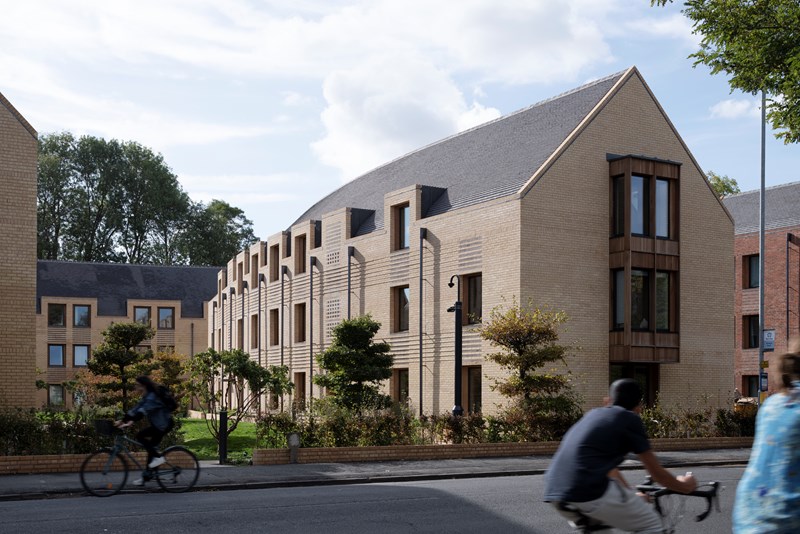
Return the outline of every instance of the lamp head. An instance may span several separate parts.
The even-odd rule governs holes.
[[[454,284],[451,280],[448,284],[449,289],[454,287]]]

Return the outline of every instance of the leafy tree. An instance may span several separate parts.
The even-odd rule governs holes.
[[[137,351],[136,347],[140,345],[146,340],[152,338],[155,332],[150,326],[139,323],[114,323],[102,332],[105,341],[92,352],[92,356],[87,363],[88,370],[97,378],[95,385],[98,390],[105,395],[97,401],[103,405],[114,405],[121,399],[122,407],[125,412],[128,408],[128,392],[131,388],[131,377],[135,378],[135,374],[142,374],[142,364],[147,364],[153,357],[152,351],[148,350],[143,352]]]
[[[72,205],[71,197],[74,187],[73,161],[76,141],[70,132],[39,137],[38,180],[37,197],[38,211],[37,215],[38,231],[38,258],[54,260],[61,258],[61,243],[66,224],[66,220]]]
[[[225,265],[230,258],[257,240],[252,230],[252,221],[245,217],[244,213],[241,209],[234,207],[223,201],[214,199],[207,205],[200,203],[194,205],[189,215],[187,227],[182,241],[181,248],[184,254],[192,265]]]
[[[721,176],[711,170],[707,174],[709,183],[716,194],[721,199],[731,195],[740,193],[741,191],[736,180],[734,178],[730,178],[726,175]]]
[[[389,352],[391,348],[389,344],[384,342],[376,343],[372,340],[381,327],[380,323],[367,315],[348,320],[344,320],[332,329],[333,342],[327,350],[316,357],[320,367],[327,372],[314,377],[314,382],[320,386],[327,388],[332,397],[332,402],[339,406],[359,412],[365,408],[380,407],[388,404],[390,398],[379,393],[379,384],[392,376],[393,357]]]
[[[252,408],[262,395],[268,392],[280,397],[290,392],[293,386],[288,377],[288,366],[271,366],[266,368],[251,360],[248,354],[239,349],[217,352],[213,348],[194,356],[187,364],[189,379],[186,387],[198,402],[205,416],[206,423],[213,437],[219,442],[219,412],[225,409],[228,413],[228,432],[234,431],[242,419],[250,414]]]
[[[522,307],[515,300],[507,310],[499,307],[492,310],[489,320],[482,325],[480,333],[482,338],[502,350],[485,356],[488,360],[496,363],[509,372],[508,377],[496,379],[493,388],[512,400],[512,404],[506,409],[505,417],[510,421],[516,420],[528,428],[527,439],[554,439],[562,435],[581,415],[580,401],[572,389],[569,374],[557,374],[537,371],[550,364],[557,363],[566,364],[565,359],[570,347],[558,344],[560,326],[569,319],[564,312],[536,308],[529,302],[528,307]]]
[[[769,95],[767,110],[768,119],[777,131],[776,136],[788,144],[800,141],[800,4],[795,0],[770,0],[748,1],[720,0],[687,0],[681,12],[693,22],[694,32],[702,36],[699,50],[691,55],[695,62],[710,67],[712,74],[724,73],[728,75],[731,88],[754,94],[763,91]],[[664,5],[673,0],[651,0],[651,5]]]

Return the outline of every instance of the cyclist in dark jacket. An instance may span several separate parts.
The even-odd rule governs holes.
[[[119,428],[125,428],[146,416],[151,425],[136,434],[135,439],[143,445],[147,452],[147,468],[153,469],[163,464],[165,460],[160,454],[157,447],[168,432],[173,428],[174,424],[170,411],[159,394],[159,387],[147,376],[136,377],[135,391],[143,395],[139,403],[127,412],[122,420],[115,423]],[[134,486],[144,484],[144,478],[133,481]]]

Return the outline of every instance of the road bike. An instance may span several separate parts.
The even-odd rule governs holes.
[[[119,493],[126,484],[131,463],[142,472],[142,477],[145,481],[154,479],[162,489],[168,492],[178,493],[190,490],[195,484],[199,476],[200,468],[197,458],[191,451],[181,446],[171,446],[162,451],[162,455],[165,460],[163,464],[153,469],[139,463],[131,452],[129,446],[142,447],[142,444],[130,438],[122,431],[116,428],[111,420],[99,420],[94,422],[98,434],[114,436],[114,447],[105,447],[89,455],[82,464],[80,471],[81,482],[86,491],[98,497],[107,497]]]
[[[637,491],[645,496],[650,501],[661,518],[665,534],[674,534],[677,526],[685,516],[693,516],[696,523],[705,520],[710,514],[713,508],[720,512],[719,496],[720,483],[715,481],[699,484],[697,489],[687,494],[674,491],[654,483],[651,477],[647,475],[645,482],[636,486]],[[573,516],[569,523],[575,531],[582,533],[589,533],[609,531],[614,528],[601,523],[583,514],[576,508],[566,503],[560,505],[561,510]]]

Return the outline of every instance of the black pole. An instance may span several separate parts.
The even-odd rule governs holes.
[[[221,296],[220,324],[221,324],[220,334],[219,341],[219,349],[220,353],[224,348],[224,337],[225,333],[224,322],[224,305],[228,295],[224,292]]]
[[[419,243],[419,328],[418,332],[419,338],[419,416],[423,417],[423,261],[424,241],[427,236],[427,228],[420,228]]]
[[[457,284],[457,299],[452,309],[455,316],[455,371],[454,382],[454,405],[452,411],[453,416],[459,416],[463,415],[463,409],[461,405],[462,381],[461,375],[462,373],[462,307],[460,287],[460,275],[453,275],[450,280],[448,287],[453,287],[453,279],[455,279]]]
[[[309,276],[309,409],[310,411],[313,400],[313,308],[314,297],[313,288],[313,270],[316,263],[316,257],[312,256],[310,257]]]
[[[228,433],[227,424],[227,411],[224,409],[220,411],[219,440],[219,464],[222,465],[227,462],[227,437]]]
[[[244,290],[248,288],[248,298],[249,296],[249,286],[247,281],[242,281],[241,307],[242,309],[241,313],[242,327],[241,337],[242,341],[242,347],[238,347],[242,350],[247,350],[249,356],[249,347],[246,347],[245,334],[245,329],[247,326],[245,311],[245,303]]]
[[[284,322],[285,288],[284,290],[285,282],[285,275],[287,271],[287,267],[285,266],[280,266],[281,272],[281,292],[280,315],[280,334],[279,338],[280,346],[280,364],[282,368],[284,365]],[[284,405],[284,397],[282,394],[281,399],[281,410],[283,413]]]

